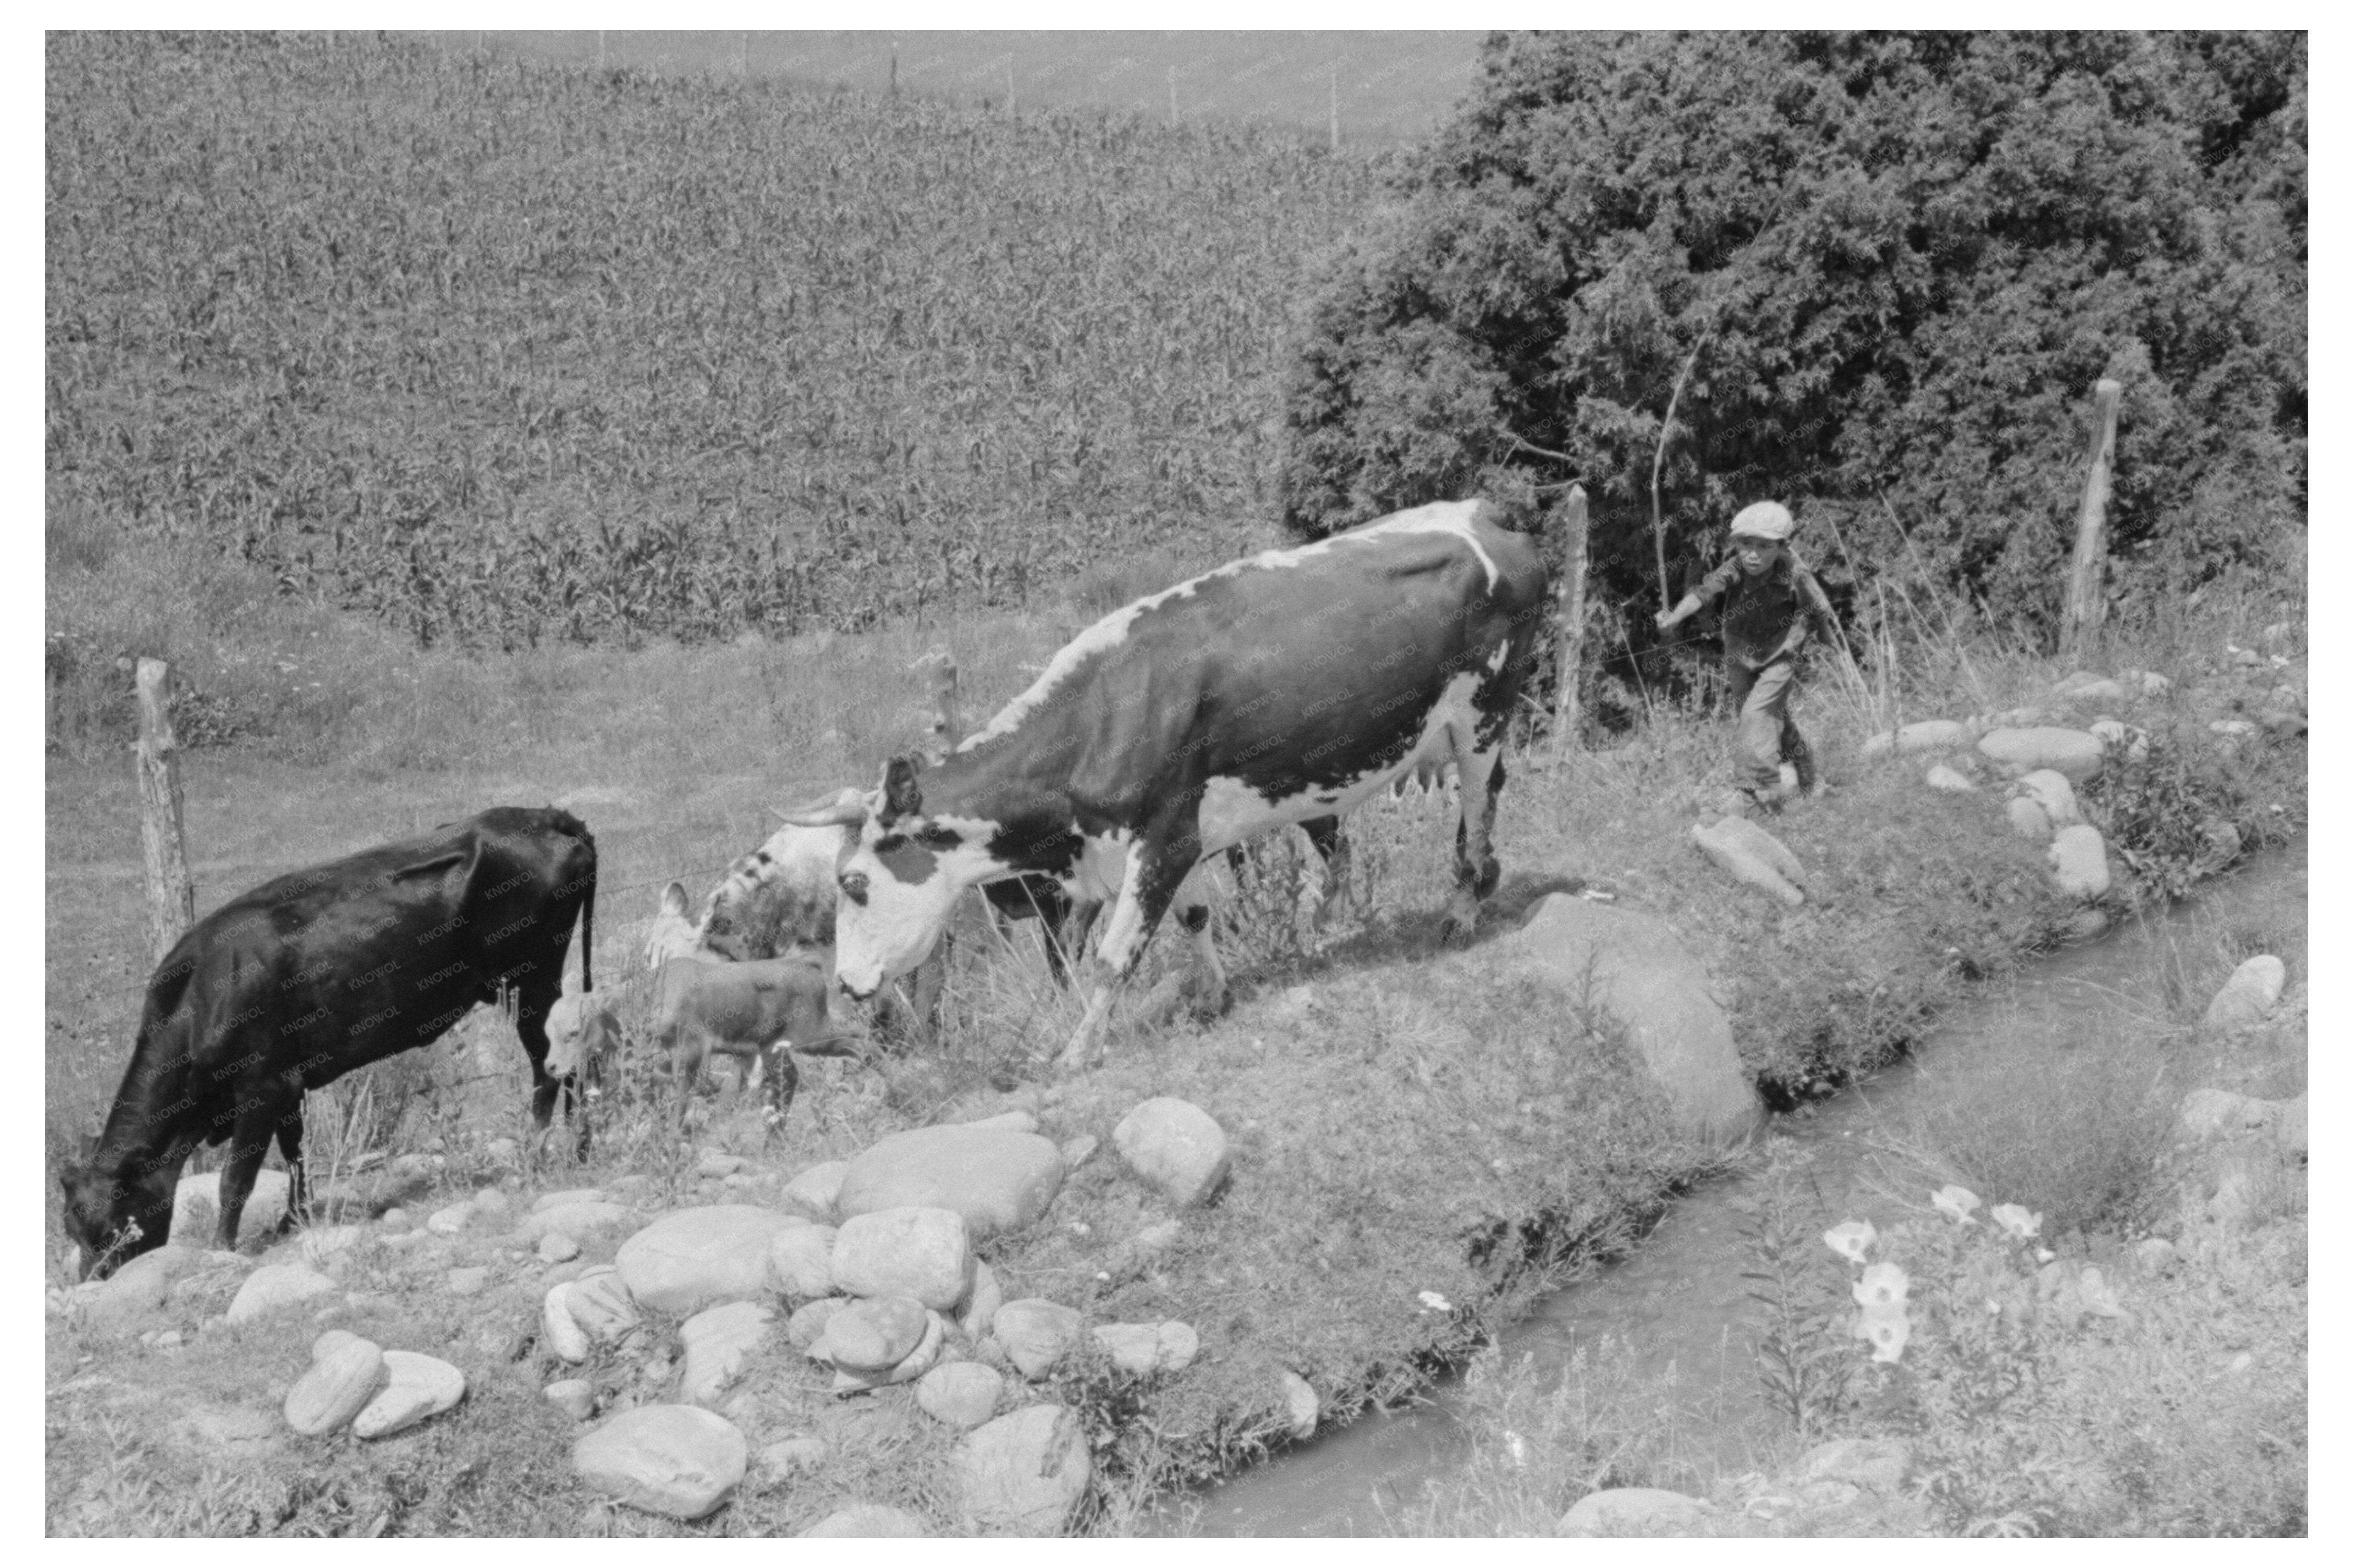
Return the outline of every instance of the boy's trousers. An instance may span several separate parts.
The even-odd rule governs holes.
[[[1755,789],[1778,786],[1780,764],[1785,758],[1797,769],[1800,788],[1810,788],[1814,776],[1810,749],[1788,714],[1796,672],[1796,656],[1783,655],[1757,669],[1737,659],[1727,659],[1725,668],[1730,700],[1736,712],[1735,777],[1741,787]]]

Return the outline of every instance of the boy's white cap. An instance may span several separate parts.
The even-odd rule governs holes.
[[[1788,509],[1780,503],[1767,501],[1751,503],[1736,515],[1729,527],[1732,536],[1751,536],[1772,541],[1787,541],[1794,531],[1794,520]]]

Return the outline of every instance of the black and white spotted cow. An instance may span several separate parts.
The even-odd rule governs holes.
[[[1500,875],[1489,842],[1504,738],[1547,605],[1546,573],[1531,539],[1505,528],[1486,503],[1455,502],[1419,506],[1309,545],[1241,559],[1113,611],[1061,649],[1033,684],[928,773],[912,758],[892,759],[879,789],[860,801],[829,800],[786,820],[854,827],[858,843],[838,868],[836,980],[858,1000],[924,961],[965,889],[1018,876],[1050,876],[1074,905],[1113,903],[1097,948],[1102,971],[1061,1064],[1081,1065],[1099,1047],[1114,987],[1133,973],[1155,928],[1202,858],[1282,825],[1335,820],[1392,782],[1453,762],[1461,782],[1455,876],[1446,928],[1467,932]],[[1199,957],[1222,986],[1207,920],[1187,913]]]

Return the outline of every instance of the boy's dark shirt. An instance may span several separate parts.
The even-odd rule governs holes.
[[[1780,560],[1766,572],[1753,577],[1743,572],[1736,556],[1730,556],[1702,580],[1695,592],[1704,602],[1724,595],[1719,614],[1725,657],[1758,669],[1783,652],[1792,628],[1800,614],[1822,628],[1834,624],[1831,609],[1817,580],[1791,551],[1786,549]]]

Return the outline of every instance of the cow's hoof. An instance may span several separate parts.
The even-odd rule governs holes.
[[[1478,907],[1473,903],[1463,906],[1451,906],[1440,923],[1439,933],[1441,945],[1457,945],[1468,942],[1475,932],[1478,923]]]
[[[1185,1000],[1192,1018],[1197,1022],[1206,1023],[1215,1022],[1230,1011],[1232,1001],[1229,988],[1220,986],[1212,993],[1205,989],[1187,992]]]

